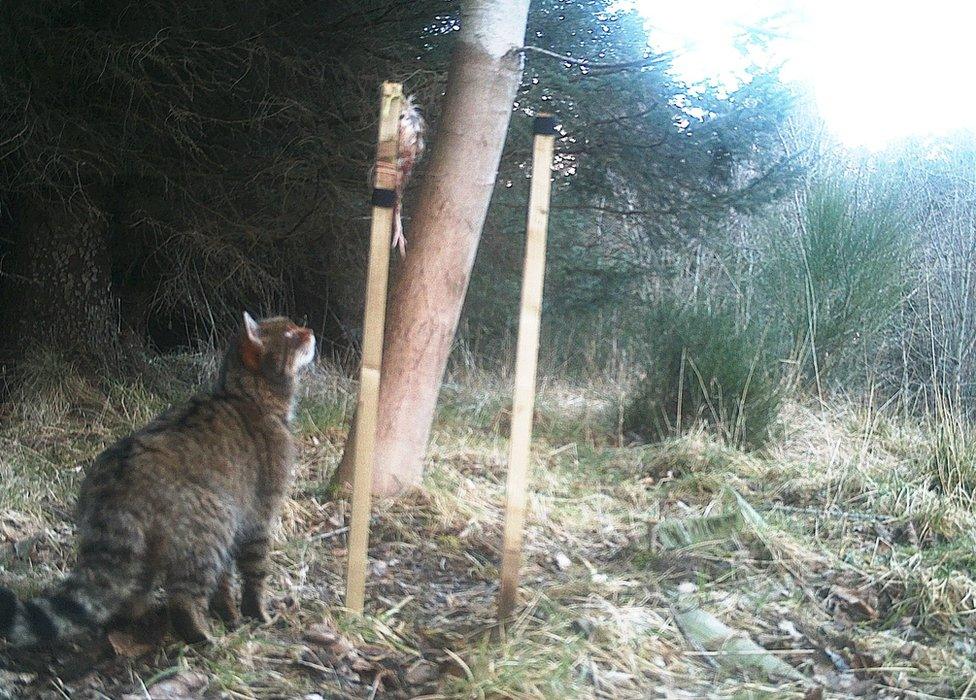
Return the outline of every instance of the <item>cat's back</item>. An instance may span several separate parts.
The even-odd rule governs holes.
[[[246,499],[249,485],[253,485],[262,460],[275,460],[268,446],[281,441],[282,435],[273,424],[247,404],[211,394],[198,394],[183,404],[167,411],[142,428],[121,439],[101,453],[86,472],[79,499],[79,507],[104,505],[104,501],[130,499],[162,503],[188,489],[217,491],[227,498]],[[289,442],[290,436],[284,430],[284,439]]]

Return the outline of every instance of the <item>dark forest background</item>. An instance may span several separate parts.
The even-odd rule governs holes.
[[[438,108],[458,19],[458,3],[436,1],[306,2],[267,0],[248,2],[40,2],[4,2],[0,19],[0,328],[0,356],[7,371],[38,350],[49,349],[81,363],[117,365],[141,354],[214,344],[235,324],[242,308],[257,313],[284,312],[313,326],[326,353],[346,357],[358,346],[368,208],[366,174],[374,146],[376,89],[383,79],[401,80],[424,108],[436,140]],[[587,68],[530,52],[462,326],[468,345],[486,353],[509,340],[515,320],[524,228],[530,115],[541,108],[557,114],[564,134],[557,150],[546,315],[561,346],[587,343],[586,330],[627,308],[647,291],[648,275],[664,275],[667,256],[710,238],[730,213],[750,214],[784,194],[797,170],[775,136],[789,105],[789,94],[772,73],[760,74],[733,95],[683,84],[669,73],[669,55],[651,55],[639,16],[610,13],[603,2],[552,0],[532,4],[528,37],[533,46],[606,64],[656,58],[626,69]]]

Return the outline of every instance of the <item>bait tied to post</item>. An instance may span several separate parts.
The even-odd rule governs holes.
[[[408,96],[403,101],[398,123],[397,152],[394,176],[395,184],[395,198],[393,206],[393,227],[391,247],[399,249],[401,257],[405,257],[406,239],[404,235],[401,215],[403,195],[408,181],[417,162],[421,159],[425,146],[426,123],[412,96]],[[369,174],[369,180],[372,185],[377,171],[391,169],[388,163],[375,163]]]

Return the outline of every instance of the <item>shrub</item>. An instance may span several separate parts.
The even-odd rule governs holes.
[[[899,215],[897,204],[877,187],[859,191],[842,177],[832,177],[813,184],[807,192],[795,235],[787,235],[777,232],[767,238],[764,264],[760,265],[759,290],[768,320],[782,337],[788,354],[807,378],[820,378],[856,356],[859,340],[866,340],[883,328],[904,299],[904,270],[911,234]]]
[[[645,375],[625,407],[624,428],[647,439],[658,440],[704,423],[717,430],[730,444],[749,447],[761,446],[767,439],[778,412],[782,397],[777,361],[766,352],[764,334],[755,327],[739,319],[733,310],[698,303],[682,304],[663,302],[650,312],[647,323]]]

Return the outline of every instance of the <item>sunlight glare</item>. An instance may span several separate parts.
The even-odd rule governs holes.
[[[784,78],[802,83],[814,96],[818,109],[831,131],[846,145],[879,148],[894,140],[976,127],[976,96],[971,75],[976,56],[973,33],[976,22],[976,2],[937,0],[925,3],[866,0],[703,0],[692,5],[654,0],[634,0],[638,10],[646,19],[652,44],[656,49],[676,51],[675,70],[685,80],[710,82],[729,88],[738,83],[753,57],[745,57],[734,45],[744,26],[753,26],[765,17],[784,12],[787,36],[770,44],[771,60],[784,65]]]

